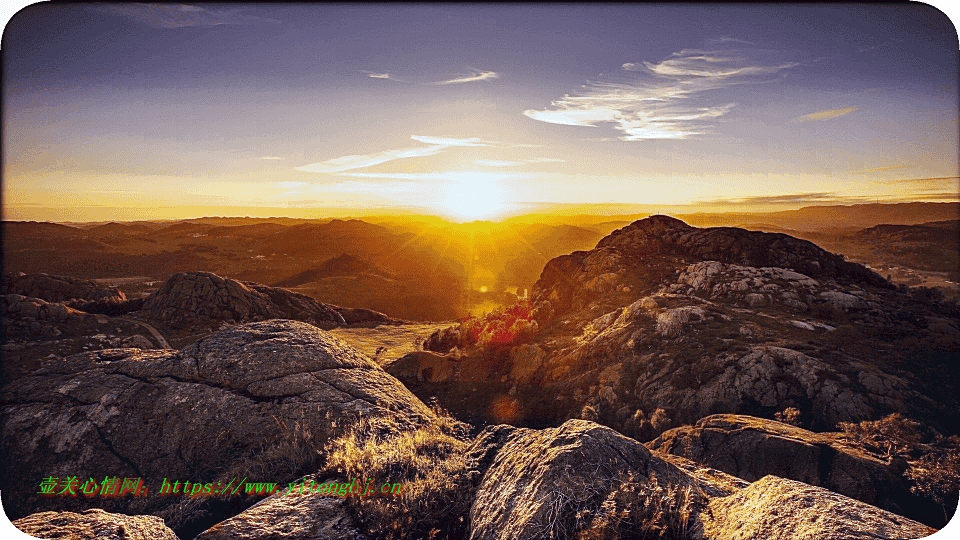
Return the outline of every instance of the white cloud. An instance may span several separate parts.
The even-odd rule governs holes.
[[[264,156],[259,158],[259,159],[264,160],[280,160],[284,159],[282,157],[274,156]]]
[[[595,126],[599,123],[613,123],[615,128],[624,133],[618,138],[628,141],[648,139],[678,139],[709,133],[713,120],[728,113],[737,104],[709,102],[703,92],[738,85],[770,81],[780,71],[798,64],[770,59],[762,61],[754,57],[770,56],[770,52],[719,50],[710,51],[685,49],[657,63],[643,62],[622,64],[624,80],[612,82],[591,82],[579,93],[566,95],[543,110],[526,110],[523,114],[535,120],[558,124],[581,126]],[[740,41],[730,38],[723,41]]]
[[[800,122],[818,120],[825,120],[845,115],[858,110],[858,107],[849,107],[845,108],[820,111],[795,118],[790,121],[793,122]]]
[[[371,78],[386,79],[390,79],[391,77],[389,73],[370,73],[367,75]]]
[[[499,78],[499,74],[492,71],[484,71],[474,70],[472,74],[447,80],[434,83],[440,85],[464,83],[470,82],[487,80]]]
[[[566,161],[562,159],[552,158],[533,158],[535,159],[531,159],[527,160],[527,162],[532,163],[536,163],[557,162],[564,162]]]

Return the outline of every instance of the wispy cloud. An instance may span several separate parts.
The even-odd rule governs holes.
[[[906,179],[880,180],[879,183],[890,184],[914,184],[919,185],[942,186],[948,183],[955,183],[960,177],[954,176],[948,176],[946,177],[914,178]]]
[[[388,72],[373,72],[369,71],[361,70],[362,73],[366,73],[369,78],[388,80],[399,82],[408,82],[392,75]]]
[[[812,113],[792,119],[791,122],[799,122],[819,120],[825,120],[845,115],[858,110],[858,107],[849,107],[845,108],[820,111]]]
[[[447,181],[470,182],[489,182],[510,179],[537,177],[536,173],[481,172],[477,171],[447,171],[445,172],[419,173],[398,173],[394,172],[376,173],[343,173],[347,176],[362,178],[384,178],[415,181]]]
[[[507,161],[487,160],[482,159],[480,160],[475,160],[474,163],[478,165],[500,167],[504,167],[521,165],[522,162],[511,161]]]
[[[535,158],[527,160],[527,162],[532,163],[558,162],[565,162],[565,160],[556,158]]]
[[[426,136],[417,136],[415,135],[410,137],[420,142],[437,145],[452,146],[488,146],[492,143],[481,141],[479,137],[470,138],[468,139],[442,138]]]
[[[258,23],[279,23],[280,21],[273,19],[254,16],[243,12],[252,8],[245,8],[222,10],[208,10],[199,6],[166,4],[109,4],[90,6],[92,8],[123,16],[155,28],[167,29],[189,27],[205,27],[221,25],[244,25]]]
[[[449,147],[470,146],[488,146],[477,138],[463,139],[430,137],[413,135],[411,139],[431,145],[424,147],[417,147],[384,151],[371,154],[359,155],[349,155],[295,168],[304,172],[327,173],[337,173],[350,170],[367,167],[400,159],[432,156]]]
[[[282,157],[274,156],[264,156],[259,158],[259,159],[264,160],[280,160],[284,159]]]
[[[629,62],[622,65],[624,82],[592,82],[576,95],[569,94],[551,103],[551,107],[544,110],[526,110],[523,114],[535,120],[558,124],[595,127],[599,123],[613,123],[623,134],[619,139],[630,141],[649,139],[679,139],[708,133],[715,119],[726,114],[735,107],[736,103],[711,103],[704,100],[698,104],[693,103],[692,97],[702,97],[701,92],[738,85],[772,81],[778,71],[798,65],[790,62],[762,61],[756,58],[772,53],[726,50],[698,50],[684,49],[657,63],[643,62],[639,63]]]
[[[849,172],[860,174],[879,172],[889,170],[902,169],[910,167],[902,164],[901,166],[885,166],[866,169],[853,170]]]
[[[474,70],[471,74],[433,83],[440,85],[455,84],[488,80],[499,78],[499,74],[493,71],[486,71]]]

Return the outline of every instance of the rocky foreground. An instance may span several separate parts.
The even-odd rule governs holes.
[[[182,538],[390,538],[364,521],[363,501],[305,493],[277,493],[249,507],[254,501],[152,496],[112,498],[38,497],[36,487],[43,477],[137,476],[155,488],[167,477],[220,482],[237,475],[286,483],[307,477],[321,481],[337,476],[337,470],[324,469],[317,453],[362,421],[373,427],[366,435],[383,439],[386,448],[405,433],[418,433],[437,416],[393,377],[329,334],[303,322],[274,320],[233,327],[179,351],[104,350],[58,360],[3,388],[4,486],[4,509],[22,530],[51,537],[95,538],[160,538],[178,533]],[[759,431],[754,439],[793,438],[797,451],[771,451],[783,459],[803,456],[803,446],[821,444],[822,437],[770,421],[735,416],[662,437],[647,447],[604,426],[585,420],[569,420],[559,427],[538,430],[495,425],[464,441],[458,496],[467,503],[431,518],[462,523],[462,537],[481,539],[519,538],[634,537],[639,533],[668,538],[920,538],[935,530],[829,489],[776,476],[756,467],[734,470],[741,478],[698,462],[724,464],[724,459],[701,450],[713,446],[695,435],[712,426],[751,425]],[[425,462],[450,458],[441,452],[395,458]],[[876,492],[838,483],[853,496],[875,496]],[[393,469],[391,481],[414,482],[401,467]],[[721,444],[731,452],[763,443]],[[409,500],[391,509],[401,522]],[[164,517],[171,530],[160,531],[157,519],[144,514]],[[851,474],[883,466],[869,463]],[[832,484],[812,474],[811,483]],[[839,469],[826,478],[844,477]],[[746,435],[734,428],[732,437]]]
[[[493,318],[440,330],[419,350],[384,367],[326,330],[398,322],[380,313],[329,306],[290,291],[203,273],[175,274],[152,296],[136,302],[68,278],[20,276],[7,281],[2,305],[5,365],[16,354],[16,369],[1,389],[4,510],[20,529],[39,536],[65,538],[355,538],[512,538],[810,538],[921,538],[945,522],[944,507],[912,489],[905,475],[911,463],[834,432],[839,422],[874,420],[894,411],[920,419],[946,434],[957,433],[957,408],[950,363],[959,349],[956,307],[894,287],[867,269],[794,238],[725,228],[701,229],[658,215],[611,233],[595,248],[548,262],[529,306],[514,309],[509,328]],[[403,485],[399,496],[339,497],[288,489],[265,495],[75,497],[37,493],[43,478],[106,478],[138,477],[153,491],[167,479],[225,485],[240,478],[286,486],[373,479]],[[420,397],[434,396],[475,426],[464,425],[425,405]],[[45,288],[78,290],[79,300],[42,292]],[[770,419],[790,407],[792,425]],[[78,341],[105,330],[99,344]],[[125,342],[136,329],[147,343]]]

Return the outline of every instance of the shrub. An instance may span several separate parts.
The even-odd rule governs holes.
[[[793,407],[788,407],[782,411],[775,413],[775,419],[780,422],[794,426],[800,426],[800,418],[801,412],[797,409]]]
[[[933,430],[926,430],[917,422],[904,418],[897,412],[877,421],[865,421],[858,424],[841,422],[840,426],[846,438],[862,445],[867,449],[884,451],[891,462],[894,457],[904,458],[908,465],[905,476],[911,480],[911,492],[930,498],[941,506],[946,522],[950,519],[948,506],[955,506],[960,488],[960,437],[955,435],[947,438]]]
[[[533,305],[528,301],[520,301],[506,308],[500,308],[480,317],[471,317],[461,322],[459,328],[460,343],[461,349],[476,346],[484,350],[501,348],[526,342],[535,336],[539,328],[537,323],[533,318]]]

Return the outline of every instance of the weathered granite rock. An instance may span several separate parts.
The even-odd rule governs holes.
[[[109,513],[99,509],[89,509],[80,513],[47,511],[33,514],[13,521],[14,525],[23,532],[38,538],[52,538],[68,540],[178,540],[176,534],[164,524],[164,520],[158,517],[146,515],[128,515]]]
[[[143,317],[175,327],[217,326],[222,322],[246,322],[280,318],[298,320],[326,329],[346,324],[344,317],[332,307],[321,303],[308,296],[279,288],[270,287],[251,282],[242,282],[207,272],[176,273],[168,279],[159,290],[147,297],[139,314]]]
[[[713,540],[729,540],[755,538],[774,540],[807,540],[916,539],[934,534],[935,529],[825,489],[773,476],[767,476],[737,493],[710,501],[708,512],[701,513],[702,538]]]
[[[121,301],[126,300],[125,294],[116,288],[99,284],[92,280],[65,276],[49,275],[44,273],[36,274],[14,274],[8,273],[4,277],[0,290],[0,294],[16,294],[45,300],[49,302],[63,302],[75,299],[93,301]]]
[[[123,349],[104,350],[51,361],[37,371],[12,382],[1,389],[4,462],[3,506],[14,519],[41,508],[72,510],[94,506],[140,514],[176,502],[170,497],[83,498],[63,497],[38,498],[37,486],[43,477],[69,478],[141,477],[152,492],[159,489],[164,478],[195,482],[214,482],[246,461],[273,482],[311,465],[330,437],[338,435],[360,418],[380,420],[398,429],[418,425],[434,414],[395,379],[357,351],[315,326],[290,320],[273,320],[232,327],[178,351]]]
[[[780,422],[739,415],[714,415],[702,419],[694,425],[670,429],[646,444],[648,448],[685,457],[751,482],[768,475],[774,475],[821,487],[915,520],[935,526],[944,526],[942,512],[938,504],[911,494],[901,467],[881,460],[860,448],[844,442],[837,433],[816,433]]]

